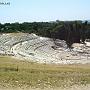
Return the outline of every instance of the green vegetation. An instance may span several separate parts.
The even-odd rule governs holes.
[[[30,22],[18,23],[19,22],[14,23],[10,23],[0,24],[0,33],[16,33],[14,32],[18,33],[16,32],[30,33],[34,33],[38,35],[42,35],[41,36],[53,38],[54,40],[57,39],[65,40],[67,44],[67,45],[70,49],[72,44],[77,42],[79,43],[81,43],[79,42],[84,43],[85,39],[90,38],[90,22],[89,24],[86,20],[85,22],[81,21],[62,21],[56,20],[58,21],[48,22],[36,22],[28,23]]]
[[[29,88],[27,87],[36,88],[45,88],[52,87],[50,88],[59,87],[68,87],[74,85],[83,85],[90,84],[90,64],[86,64],[82,65],[78,64],[74,65],[62,65],[40,64],[29,62],[28,61],[16,60],[12,58],[4,56],[0,56],[0,87],[22,87],[20,88],[24,87]]]

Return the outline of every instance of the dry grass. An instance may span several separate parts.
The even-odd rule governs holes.
[[[70,65],[57,65],[47,64],[49,65],[43,64],[39,64],[31,62],[16,60],[9,57],[4,56],[0,56],[0,85],[1,89],[3,87],[13,87],[13,88],[17,87],[24,88],[22,87],[27,88],[42,88],[40,89],[47,88],[55,88],[62,87],[60,88],[66,87],[70,87],[74,85],[85,85],[90,84],[90,64],[86,64],[80,65],[82,64]]]

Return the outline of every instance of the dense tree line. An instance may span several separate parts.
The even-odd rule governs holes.
[[[30,23],[32,22],[28,23],[30,22],[18,23],[19,22],[13,23],[9,23],[1,24],[0,22],[0,31],[1,35],[3,33],[14,33],[12,32],[17,33],[17,32],[30,33],[34,33],[38,35],[42,35],[41,36],[53,38],[54,40],[57,39],[65,40],[69,48],[70,47],[71,47],[72,44],[77,42],[79,43],[81,43],[79,42],[84,43],[86,38],[90,38],[90,23],[89,23],[86,21],[82,22],[84,21],[62,21],[56,20],[58,21],[48,22],[34,22]]]

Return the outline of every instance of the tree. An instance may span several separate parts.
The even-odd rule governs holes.
[[[71,23],[67,23],[65,26],[66,34],[65,39],[66,37],[65,41],[66,39],[66,43],[68,47],[66,48],[71,48],[71,47],[73,43],[73,27]]]
[[[86,43],[85,42],[86,37],[85,32],[87,29],[87,22],[86,20],[83,24],[82,22],[82,28],[81,35],[81,39],[82,43]]]
[[[78,22],[79,21],[75,21],[73,24],[73,43],[80,43],[80,26]]]

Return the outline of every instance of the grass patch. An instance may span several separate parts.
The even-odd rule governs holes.
[[[83,85],[90,84],[90,64],[84,64],[80,65],[82,64],[70,65],[55,65],[47,64],[49,65],[45,64],[39,64],[26,61],[22,61],[13,59],[9,57],[1,56],[0,57],[0,87],[25,87],[42,88],[46,88],[50,87],[48,88],[59,87],[65,87],[69,86],[67,87],[74,85]]]

